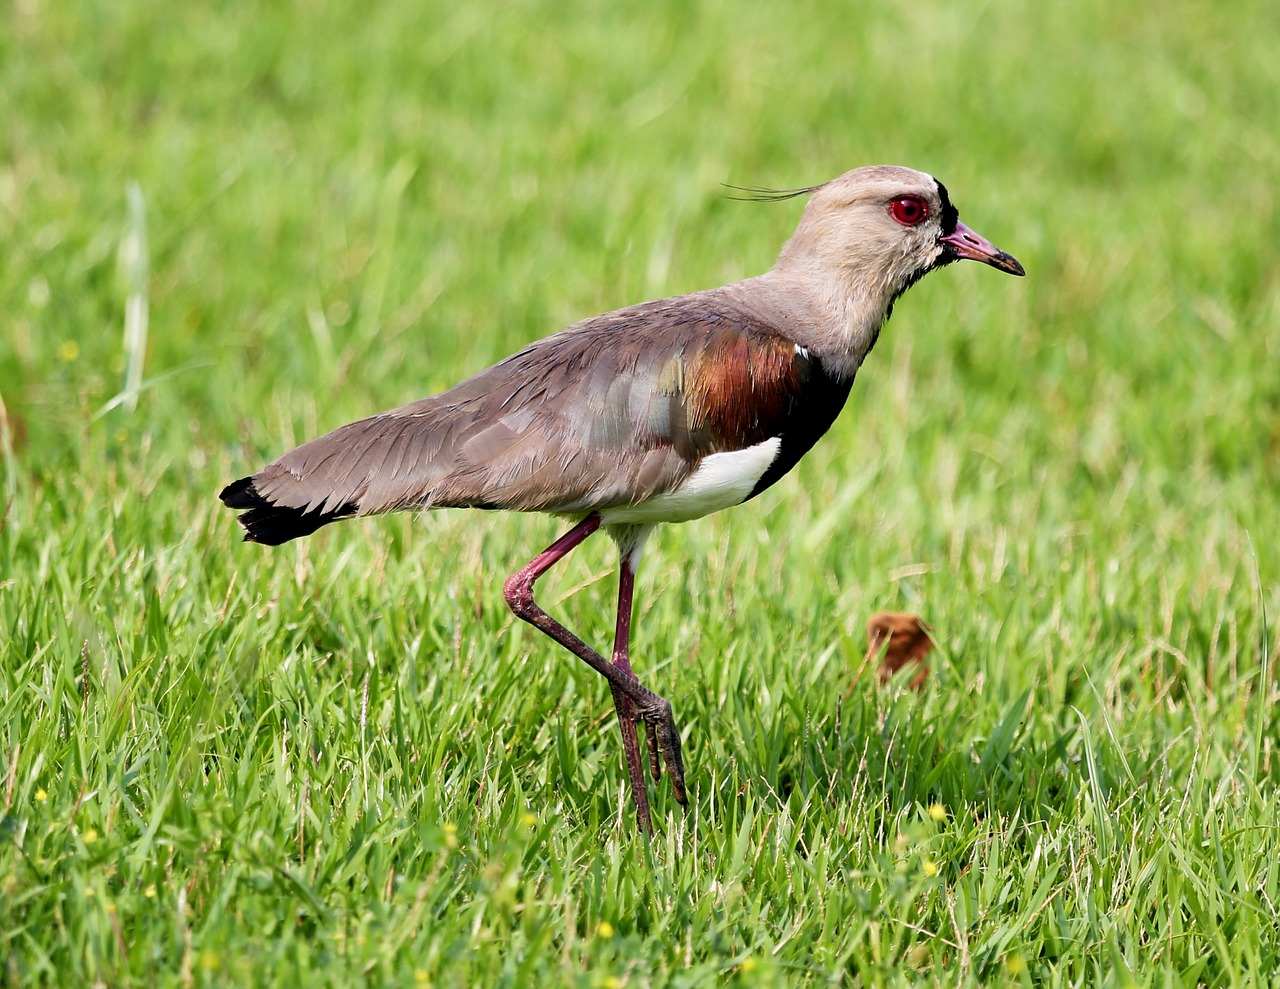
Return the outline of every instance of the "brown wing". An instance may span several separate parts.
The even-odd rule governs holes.
[[[253,540],[279,543],[339,518],[419,507],[472,507],[574,514],[642,501],[679,486],[705,455],[752,446],[772,436],[784,436],[783,452],[758,491],[783,474],[829,425],[848,391],[848,382],[838,383],[839,403],[813,402],[832,390],[818,363],[781,332],[695,296],[650,303],[592,319],[534,344],[445,392],[343,427],[286,454],[254,476],[235,482],[222,495],[228,505],[253,509],[241,517]]]

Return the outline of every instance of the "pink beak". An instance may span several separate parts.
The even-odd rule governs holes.
[[[955,259],[969,259],[982,262],[1005,272],[1019,276],[1025,275],[1025,269],[1013,256],[999,249],[985,238],[961,222],[957,221],[953,232],[940,238],[945,252]]]

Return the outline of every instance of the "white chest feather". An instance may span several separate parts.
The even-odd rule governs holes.
[[[630,524],[689,521],[741,503],[750,493],[777,456],[781,443],[780,438],[775,437],[743,450],[712,454],[704,458],[696,469],[678,489],[658,495],[640,504],[606,509],[600,513],[604,524]]]

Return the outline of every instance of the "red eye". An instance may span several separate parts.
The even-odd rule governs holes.
[[[928,209],[924,200],[914,196],[900,197],[890,203],[890,213],[896,221],[906,226],[915,226],[922,222],[928,215]]]

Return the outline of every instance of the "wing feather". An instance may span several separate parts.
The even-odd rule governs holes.
[[[835,382],[785,333],[725,304],[714,306],[695,296],[641,305],[592,319],[534,344],[445,392],[348,425],[299,447],[227,489],[243,502],[251,491],[261,507],[307,514],[309,529],[336,518],[422,507],[477,507],[572,514],[637,503],[680,486],[705,455],[747,448],[777,436],[813,434],[777,476],[781,476],[831,423],[851,382]],[[815,418],[810,397],[831,392],[839,401],[823,400]]]

